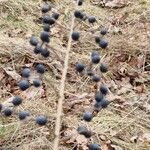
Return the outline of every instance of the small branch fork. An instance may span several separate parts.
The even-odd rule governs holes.
[[[64,63],[64,67],[61,80],[60,88],[59,93],[59,97],[57,109],[56,121],[55,128],[55,136],[56,136],[54,141],[53,150],[58,150],[59,146],[59,142],[60,136],[59,137],[61,125],[61,120],[63,105],[64,98],[65,86],[66,77],[68,69],[69,59],[69,53],[71,49],[72,38],[71,34],[72,35],[73,30],[75,22],[75,18],[73,13],[72,15],[72,20],[71,25],[69,38],[66,52]],[[77,0],[77,5],[78,3],[78,1],[80,0]]]

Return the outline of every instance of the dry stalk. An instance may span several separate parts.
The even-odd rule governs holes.
[[[75,18],[73,13],[72,16],[72,20],[71,25],[69,38],[67,47],[65,57],[64,63],[64,67],[61,80],[60,88],[59,93],[59,97],[57,109],[56,121],[55,128],[55,138],[53,148],[53,150],[58,150],[59,146],[59,140],[60,138],[59,133],[60,135],[61,121],[62,111],[64,98],[65,88],[66,75],[67,75],[69,60],[69,53],[71,49],[72,37],[71,37],[73,30],[75,22]],[[77,0],[77,5],[78,3],[78,1],[80,0]]]

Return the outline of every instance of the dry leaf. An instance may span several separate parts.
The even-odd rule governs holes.
[[[116,8],[121,8],[126,6],[127,4],[127,0],[107,0],[107,2],[105,2],[105,6],[107,7]]]
[[[38,88],[37,88],[33,86],[31,87],[25,91],[24,90],[21,94],[24,98],[28,100],[37,99],[41,98],[44,94],[44,90],[42,86],[41,86]]]
[[[13,78],[14,80],[19,81],[21,78],[21,76],[14,70],[10,67],[6,68],[3,68],[7,74]]]
[[[122,150],[124,149],[119,146],[115,145],[111,145],[112,149],[115,150]]]

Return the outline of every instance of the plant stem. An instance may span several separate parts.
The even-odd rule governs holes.
[[[71,49],[72,38],[72,34],[75,22],[75,18],[73,13],[72,15],[72,21],[71,25],[69,38],[68,43],[68,44],[65,57],[64,63],[64,67],[61,80],[60,88],[59,93],[59,97],[57,109],[57,115],[55,127],[55,136],[56,136],[54,141],[53,150],[58,150],[59,146],[59,141],[60,137],[59,137],[61,125],[61,121],[62,111],[64,96],[65,88],[65,84],[68,67],[69,61],[69,53]],[[77,2],[78,4],[78,1]]]

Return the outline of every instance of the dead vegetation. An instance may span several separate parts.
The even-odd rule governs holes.
[[[104,80],[108,85],[111,92],[107,98],[112,102],[108,109],[101,112],[99,114],[89,126],[92,130],[94,135],[92,140],[100,142],[102,146],[102,150],[150,150],[150,103],[150,44],[150,2],[147,0],[134,0],[124,1],[120,4],[116,4],[116,0],[110,1],[92,0],[86,1],[86,5],[83,5],[84,9],[88,14],[92,14],[98,17],[98,23],[109,28],[109,33],[107,37],[110,41],[108,50],[102,50],[95,46],[94,39],[91,40],[92,35],[87,33],[87,30],[96,30],[95,34],[98,34],[98,26],[90,27],[84,23],[80,25],[81,35],[81,42],[73,45],[71,51],[65,91],[65,101],[63,106],[64,110],[62,127],[61,132],[60,150],[70,150],[78,146],[84,150],[88,149],[85,145],[89,142],[82,136],[76,136],[76,128],[82,122],[80,116],[85,109],[89,111],[89,107],[93,102],[94,88],[89,78],[77,76],[74,70],[74,65],[76,61],[81,59],[85,62],[88,62],[90,51],[97,48],[103,55],[103,59],[108,63],[110,68],[108,73],[104,76]],[[20,94],[16,84],[19,77],[20,69],[24,66],[29,66],[33,68],[36,62],[40,61],[46,64],[48,70],[43,79],[43,85],[38,91],[34,89],[30,89],[22,94],[25,100],[23,104],[19,109],[23,110],[25,109],[32,112],[32,116],[29,120],[20,123],[16,116],[6,119],[0,115],[0,149],[5,150],[23,150],[52,149],[52,145],[54,138],[54,129],[59,88],[61,75],[63,68],[63,60],[68,38],[67,33],[70,26],[70,13],[73,8],[72,1],[54,1],[56,7],[62,15],[56,27],[53,31],[54,36],[51,47],[54,51],[52,59],[44,60],[36,57],[32,52],[33,48],[28,43],[29,37],[33,34],[38,35],[41,29],[40,18],[41,18],[40,9],[41,1],[37,0],[27,1],[29,0],[4,0],[0,2],[0,34],[0,102],[4,102],[8,103],[14,94]],[[45,114],[49,120],[47,127],[39,127],[34,124],[34,117],[38,114]]]

